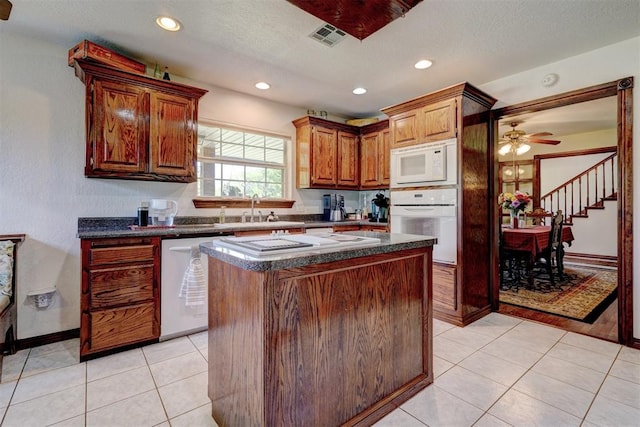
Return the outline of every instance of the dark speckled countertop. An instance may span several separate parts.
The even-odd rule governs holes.
[[[297,252],[255,257],[223,246],[217,245],[215,241],[205,243],[200,245],[201,251],[207,255],[247,270],[258,271],[278,270],[337,261],[410,249],[430,247],[437,242],[433,237],[408,234],[394,234],[378,232],[355,231],[344,233],[349,235],[378,238],[381,242],[370,245],[348,248],[337,247],[321,249],[322,250],[312,249]]]
[[[173,228],[161,228],[153,227],[132,229],[129,227],[135,224],[136,218],[132,217],[108,217],[78,218],[77,238],[104,238],[125,237],[158,236],[165,238],[223,236],[232,234],[236,231],[267,229],[285,230],[295,228],[319,228],[353,224],[386,226],[386,223],[377,223],[366,220],[350,220],[339,222],[322,221],[318,215],[294,215],[282,217],[280,222],[260,223],[254,227],[246,224],[239,224],[241,218],[228,218],[224,228],[219,225],[217,218],[207,217],[175,217]],[[304,222],[304,224],[286,225],[285,222]],[[240,225],[236,229],[232,226],[234,222]]]

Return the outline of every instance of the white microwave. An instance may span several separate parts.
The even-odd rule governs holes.
[[[413,187],[456,184],[457,164],[456,147],[457,139],[452,139],[391,150],[391,162],[390,166],[391,178],[390,188]]]

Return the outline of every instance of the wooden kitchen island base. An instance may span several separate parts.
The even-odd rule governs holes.
[[[208,393],[211,400],[213,417],[220,426],[314,426],[371,425],[433,381],[432,356],[431,258],[432,246],[427,246],[317,264],[263,271],[251,271],[209,255],[209,376]]]

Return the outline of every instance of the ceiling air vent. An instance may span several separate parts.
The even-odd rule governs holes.
[[[343,39],[346,35],[346,33],[329,24],[324,24],[308,36],[312,38],[327,46],[332,47]]]

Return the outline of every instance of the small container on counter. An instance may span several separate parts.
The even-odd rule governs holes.
[[[139,208],[138,206],[137,215],[137,220],[138,226],[148,226],[149,214],[149,203],[147,202],[141,202]]]
[[[224,224],[225,222],[225,210],[226,206],[221,206],[219,216],[219,222],[220,224]]]

